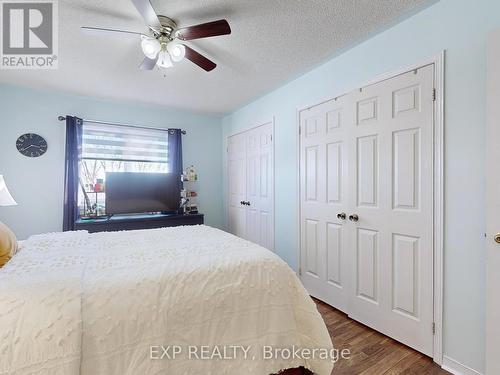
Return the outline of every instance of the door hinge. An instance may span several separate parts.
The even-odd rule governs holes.
[[[299,276],[302,276],[302,271],[301,267],[299,267],[298,272]]]
[[[432,97],[433,101],[436,101],[437,97],[437,91],[434,87],[432,94]]]
[[[436,325],[434,321],[432,324],[432,334],[435,335],[436,331]]]
[[[299,136],[301,133],[301,126],[299,126]]]

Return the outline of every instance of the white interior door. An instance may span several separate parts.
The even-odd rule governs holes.
[[[301,112],[300,118],[301,128],[301,155],[300,160],[301,190],[301,279],[310,294],[346,312],[347,299],[346,288],[349,277],[349,262],[348,235],[346,231],[348,177],[347,172],[347,127],[345,121],[345,97],[341,97]]]
[[[274,250],[274,159],[273,136],[273,123],[271,122],[245,132],[247,156],[246,158],[247,170],[247,192],[246,207],[247,217],[246,221],[247,231],[247,239],[271,250]]]
[[[487,178],[486,208],[487,214],[487,263],[486,324],[486,375],[500,374],[500,244],[495,241],[496,234],[500,233],[500,176],[496,172],[500,163],[500,34],[500,30],[491,34],[488,41],[488,54],[487,89],[488,99],[487,152],[486,174]]]
[[[433,320],[433,154],[433,64],[362,89],[349,95],[349,108],[351,131],[349,154],[350,212],[360,217],[350,225],[353,261],[351,265],[350,316],[430,356],[433,352],[432,324]]]
[[[247,191],[246,174],[247,176],[246,165],[246,138],[244,134],[238,134],[228,138],[228,155],[227,159],[228,167],[228,228],[231,233],[242,238],[246,238],[246,206],[241,203],[246,200]]]
[[[433,195],[433,64],[345,95],[334,102],[325,103],[301,112],[301,278],[311,294],[346,312],[352,317],[428,355],[432,355],[433,343],[432,325],[433,319]],[[334,283],[331,277],[336,274],[340,275],[341,285]],[[343,212],[347,214],[347,220],[337,219],[336,215]]]
[[[229,232],[274,251],[274,155],[273,136],[274,124],[270,122],[228,138],[228,224]]]

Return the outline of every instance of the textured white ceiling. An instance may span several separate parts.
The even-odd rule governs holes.
[[[189,44],[215,61],[219,65],[214,71],[207,73],[188,61],[183,61],[167,71],[166,78],[158,71],[139,71],[138,66],[143,58],[140,42],[132,38],[87,35],[80,32],[80,26],[92,26],[146,32],[146,27],[130,0],[59,0],[59,69],[54,71],[0,71],[0,82],[18,84],[39,88],[46,88],[84,95],[163,105],[201,112],[226,113],[273,89],[331,56],[337,51],[358,41],[411,13],[419,7],[429,4],[430,0],[151,0],[156,13],[172,17],[181,27],[226,18],[232,27],[232,35],[194,41]]]

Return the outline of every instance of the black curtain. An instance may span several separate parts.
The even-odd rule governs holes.
[[[182,149],[182,133],[181,129],[169,129],[168,134],[168,148],[169,172],[177,174],[181,176],[183,172]],[[179,185],[181,183],[179,177]]]
[[[74,225],[79,216],[78,203],[79,175],[79,170],[82,152],[82,144],[83,122],[80,118],[70,116],[66,116],[65,169],[64,192],[63,231],[69,231],[74,230]]]

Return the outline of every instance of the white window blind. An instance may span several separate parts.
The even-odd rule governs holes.
[[[84,123],[83,128],[82,153],[82,159],[143,162],[168,163],[168,131],[152,129],[144,129],[132,127],[100,124]]]

